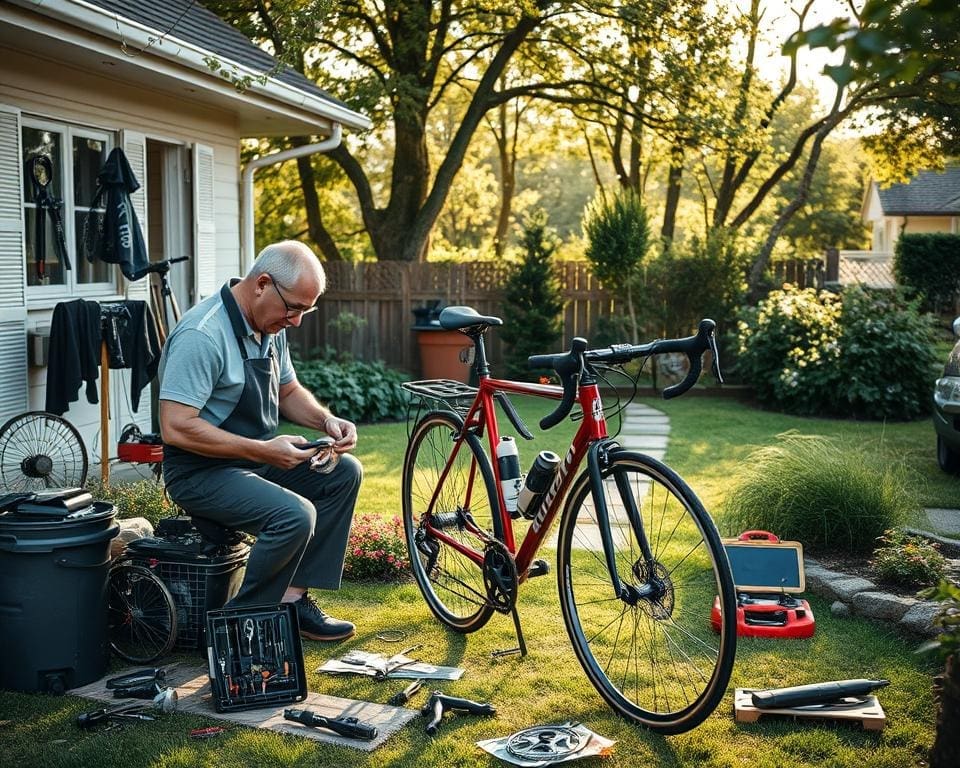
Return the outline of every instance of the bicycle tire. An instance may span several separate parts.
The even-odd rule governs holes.
[[[733,667],[736,643],[736,606],[734,586],[726,555],[715,526],[695,494],[678,475],[662,463],[641,454],[617,450],[601,474],[608,507],[618,575],[625,585],[645,584],[651,571],[663,588],[658,596],[630,601],[615,597],[600,540],[588,473],[580,474],[571,490],[561,520],[558,545],[558,580],[563,618],[577,658],[594,687],[613,710],[626,719],[667,735],[685,732],[699,725],[717,706],[725,692]],[[638,504],[645,533],[654,557],[652,564],[643,557],[621,501],[614,476],[620,473]],[[721,599],[722,617],[719,636],[710,625],[711,610],[716,595]]]
[[[402,491],[403,520],[410,564],[418,586],[433,614],[446,626],[460,633],[474,632],[486,624],[494,610],[487,598],[481,566],[427,532],[423,525],[427,513],[448,514],[468,510],[479,528],[502,540],[503,534],[492,468],[479,439],[469,432],[465,437],[437,498],[436,510],[427,510],[443,470],[463,426],[463,420],[453,412],[433,411],[421,418],[413,428],[404,460]],[[480,551],[484,548],[480,537],[452,524],[443,531],[465,545]],[[482,487],[467,481],[478,472],[483,482]]]
[[[108,578],[108,633],[111,649],[122,658],[135,663],[148,663],[171,651],[176,641],[178,628],[176,604],[168,588],[156,574],[146,567],[123,562],[111,567]]]

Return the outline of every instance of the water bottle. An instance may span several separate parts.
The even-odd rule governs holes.
[[[522,483],[520,469],[518,449],[514,438],[509,436],[502,436],[496,448],[496,452],[502,491],[507,512],[514,518],[518,517],[517,508],[517,499]]]
[[[517,503],[518,512],[528,519],[535,518],[544,496],[549,489],[556,475],[561,461],[559,456],[553,452],[544,450],[539,453],[529,471],[519,495]]]

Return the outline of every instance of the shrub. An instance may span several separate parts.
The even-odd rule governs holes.
[[[941,233],[905,234],[898,239],[895,250],[894,270],[898,283],[912,288],[922,296],[925,309],[938,313],[952,310],[960,289],[960,235]]]
[[[346,553],[343,575],[345,579],[353,581],[394,581],[405,578],[409,573],[404,533],[401,520],[395,516],[388,521],[374,515],[367,514],[355,519],[352,526]]]
[[[587,241],[586,256],[593,266],[594,273],[606,288],[625,301],[634,344],[639,341],[638,305],[644,298],[640,286],[642,277],[641,266],[650,244],[650,233],[647,212],[636,192],[624,189],[609,204],[604,198],[597,198],[587,209],[583,227]]]
[[[839,295],[786,285],[743,313],[738,328],[738,373],[744,382],[755,386],[759,402],[795,414],[850,416],[872,419],[913,419],[929,410],[931,381],[936,364],[932,318],[920,314],[916,300],[908,300],[901,291],[875,291],[852,285]]]
[[[522,239],[524,252],[519,263],[510,270],[505,286],[503,307],[504,325],[500,333],[506,346],[505,365],[507,376],[535,380],[539,373],[528,368],[527,358],[531,355],[555,351],[555,345],[561,335],[560,314],[563,308],[563,301],[557,278],[550,262],[557,246],[557,238],[547,229],[545,212],[534,213],[524,224]]]
[[[338,356],[328,348],[319,356],[309,360],[295,359],[294,363],[299,381],[337,415],[355,422],[372,422],[403,418],[409,399],[407,394],[400,385],[404,378],[400,373],[387,368],[382,361],[364,362],[347,359]]]
[[[694,332],[699,321],[705,317],[714,319],[722,333],[734,324],[738,306],[743,303],[747,287],[745,276],[750,263],[746,253],[739,250],[733,234],[723,230],[714,230],[704,239],[694,237],[681,244],[673,243],[652,265],[652,280],[656,285],[655,292],[660,294],[654,304],[657,325],[654,334],[670,336],[685,336]]]
[[[797,540],[811,550],[858,552],[869,551],[884,531],[894,527],[919,507],[903,465],[877,450],[869,451],[860,446],[845,445],[824,437],[786,433],[778,436],[778,443],[753,452],[744,463],[745,468],[724,505],[724,524],[734,533],[749,529],[767,530],[784,539]]]
[[[922,537],[909,535],[902,531],[892,529],[887,531],[878,539],[881,543],[874,552],[870,565],[873,570],[881,580],[911,588],[930,586],[938,582],[944,576],[946,563],[945,558],[939,553],[937,544],[929,542]]]
[[[160,519],[179,514],[179,508],[166,497],[164,487],[153,479],[146,479],[128,483],[102,484],[99,479],[88,481],[87,488],[95,499],[109,502],[115,505],[118,518],[145,517],[155,527]]]

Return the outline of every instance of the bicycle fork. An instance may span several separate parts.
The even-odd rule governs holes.
[[[615,471],[613,475],[618,493],[625,509],[630,526],[640,548],[647,574],[640,585],[624,584],[619,575],[614,553],[613,538],[609,512],[604,491],[602,469],[610,463],[609,453],[620,448],[611,440],[599,440],[588,448],[587,458],[591,492],[595,507],[602,546],[614,596],[632,606],[641,600],[657,600],[663,590],[653,577],[654,557],[645,532],[641,515],[627,477],[624,473]],[[641,581],[640,574],[634,572],[635,576]]]

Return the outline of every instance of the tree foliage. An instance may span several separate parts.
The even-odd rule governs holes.
[[[524,223],[522,231],[522,254],[519,262],[512,267],[505,285],[503,307],[504,325],[500,333],[506,345],[505,362],[507,376],[526,379],[543,374],[550,375],[552,371],[531,371],[527,363],[528,356],[554,351],[561,334],[562,296],[552,261],[557,245],[557,237],[548,229],[546,213],[541,210],[532,213]]]
[[[587,241],[586,256],[592,265],[594,274],[606,288],[625,301],[632,332],[633,344],[639,341],[639,325],[637,315],[637,289],[641,274],[640,269],[650,245],[650,232],[647,214],[638,194],[634,190],[627,188],[619,191],[609,202],[604,197],[598,197],[587,210],[584,221],[584,233]]]

